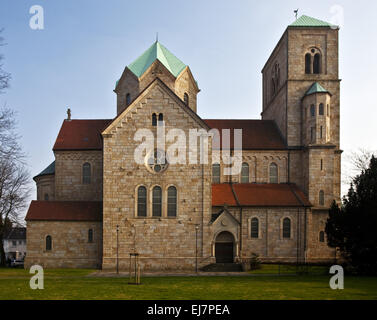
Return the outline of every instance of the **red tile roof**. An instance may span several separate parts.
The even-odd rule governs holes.
[[[212,187],[212,206],[221,206],[225,205],[232,206],[236,206],[238,202],[240,206],[272,207],[309,207],[311,205],[304,193],[294,184],[215,184]]]
[[[223,119],[204,119],[204,121],[209,127],[218,129],[221,137],[221,129],[231,129],[231,137],[230,135],[231,148],[233,148],[233,129],[242,129],[242,142],[243,150],[279,150],[286,149],[287,147],[283,138],[277,126],[273,120],[239,120],[229,119],[231,120]]]
[[[57,138],[53,148],[54,152],[56,150],[103,150],[103,144],[102,140],[101,133],[112,121],[112,119],[96,119],[94,120],[64,120]]]
[[[60,221],[102,221],[102,202],[94,201],[37,201],[33,200],[30,205],[25,219],[27,221],[32,221],[37,220],[41,221],[45,220]]]
[[[243,137],[242,142],[243,146],[243,150],[279,150],[286,149],[286,144],[277,127],[274,121],[270,120],[227,120],[205,119],[204,122],[211,128],[215,128],[220,130],[225,129],[231,129],[231,135],[230,140],[232,149],[233,147],[233,129],[242,129]],[[94,119],[92,120],[64,120],[53,148],[53,150],[103,150],[101,132],[114,120],[110,119]]]

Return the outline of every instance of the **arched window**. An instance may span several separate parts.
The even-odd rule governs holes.
[[[46,251],[51,251],[52,249],[52,238],[49,234],[47,237],[46,235]]]
[[[310,108],[310,114],[313,118],[315,116],[315,112],[316,110],[315,105],[311,105]]]
[[[324,191],[322,190],[320,190],[319,195],[319,205],[323,206],[324,204]]]
[[[146,187],[142,186],[140,186],[137,191],[137,216],[142,217],[146,217],[147,215],[147,191]]]
[[[90,184],[91,182],[91,167],[90,163],[84,163],[83,166],[82,173],[83,177],[82,182],[83,180],[83,184]]]
[[[242,163],[241,176],[241,183],[249,183],[249,167],[248,163]]]
[[[176,217],[177,215],[177,190],[174,186],[170,186],[168,189],[168,195],[167,204],[168,208],[167,209],[167,213],[168,217]]]
[[[324,115],[324,107],[323,103],[320,103],[319,106],[319,115]]]
[[[319,242],[325,242],[325,235],[324,231],[320,231],[319,234]]]
[[[321,68],[320,63],[321,57],[319,53],[317,53],[314,55],[313,64],[313,73],[316,74],[320,74],[321,70],[320,72],[320,66]]]
[[[47,201],[49,200],[49,196],[46,192],[46,194],[44,194],[44,200]]]
[[[161,112],[158,116],[158,125],[161,126],[162,126],[162,123],[164,119],[163,120],[163,115]]]
[[[269,179],[270,183],[278,183],[278,168],[277,164],[273,163],[271,163],[269,169]]]
[[[283,221],[283,238],[291,238],[291,220],[288,218],[284,218]]]
[[[131,98],[130,93],[127,93],[126,98],[126,105],[128,106],[131,102]]]
[[[162,191],[161,187],[157,186],[156,185],[153,189],[152,194],[152,215],[155,217],[161,217],[162,213]]]
[[[258,238],[259,236],[259,222],[258,218],[255,218],[255,217],[251,219],[251,238]]]
[[[311,74],[311,54],[309,53],[308,52],[305,56],[305,73],[307,74]]]
[[[157,126],[157,116],[154,112],[152,115],[152,126]]]
[[[90,229],[88,231],[88,242],[91,243],[93,242],[93,231],[94,230]]]
[[[220,164],[213,164],[212,167],[212,182],[215,183],[220,183]]]
[[[189,97],[187,93],[184,93],[184,101],[186,105],[189,105]]]

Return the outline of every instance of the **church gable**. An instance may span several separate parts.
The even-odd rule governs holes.
[[[113,121],[102,133],[104,136],[115,133],[120,128],[124,126],[129,129],[146,128],[152,129],[152,114],[154,113],[158,114],[162,113],[164,116],[165,126],[174,126],[178,129],[182,129],[182,126],[188,126],[188,128],[197,129],[203,128],[207,130],[209,129],[208,125],[194,112],[184,104],[182,100],[163,83],[160,79],[156,78],[130,105],[129,107],[116,117]],[[168,115],[172,116],[169,119]]]

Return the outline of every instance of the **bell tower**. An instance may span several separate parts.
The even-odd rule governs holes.
[[[333,200],[340,201],[340,158],[341,154],[339,136],[340,124],[339,120],[340,102],[340,81],[338,71],[338,37],[339,27],[317,19],[306,16],[301,16],[287,28],[262,70],[263,78],[263,106],[262,119],[275,120],[285,140],[290,153],[289,168],[289,181],[298,184],[308,196],[314,207],[323,208],[328,208]]]

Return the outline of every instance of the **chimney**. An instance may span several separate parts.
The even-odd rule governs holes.
[[[70,121],[71,119],[71,111],[69,107],[67,110],[67,121]]]

